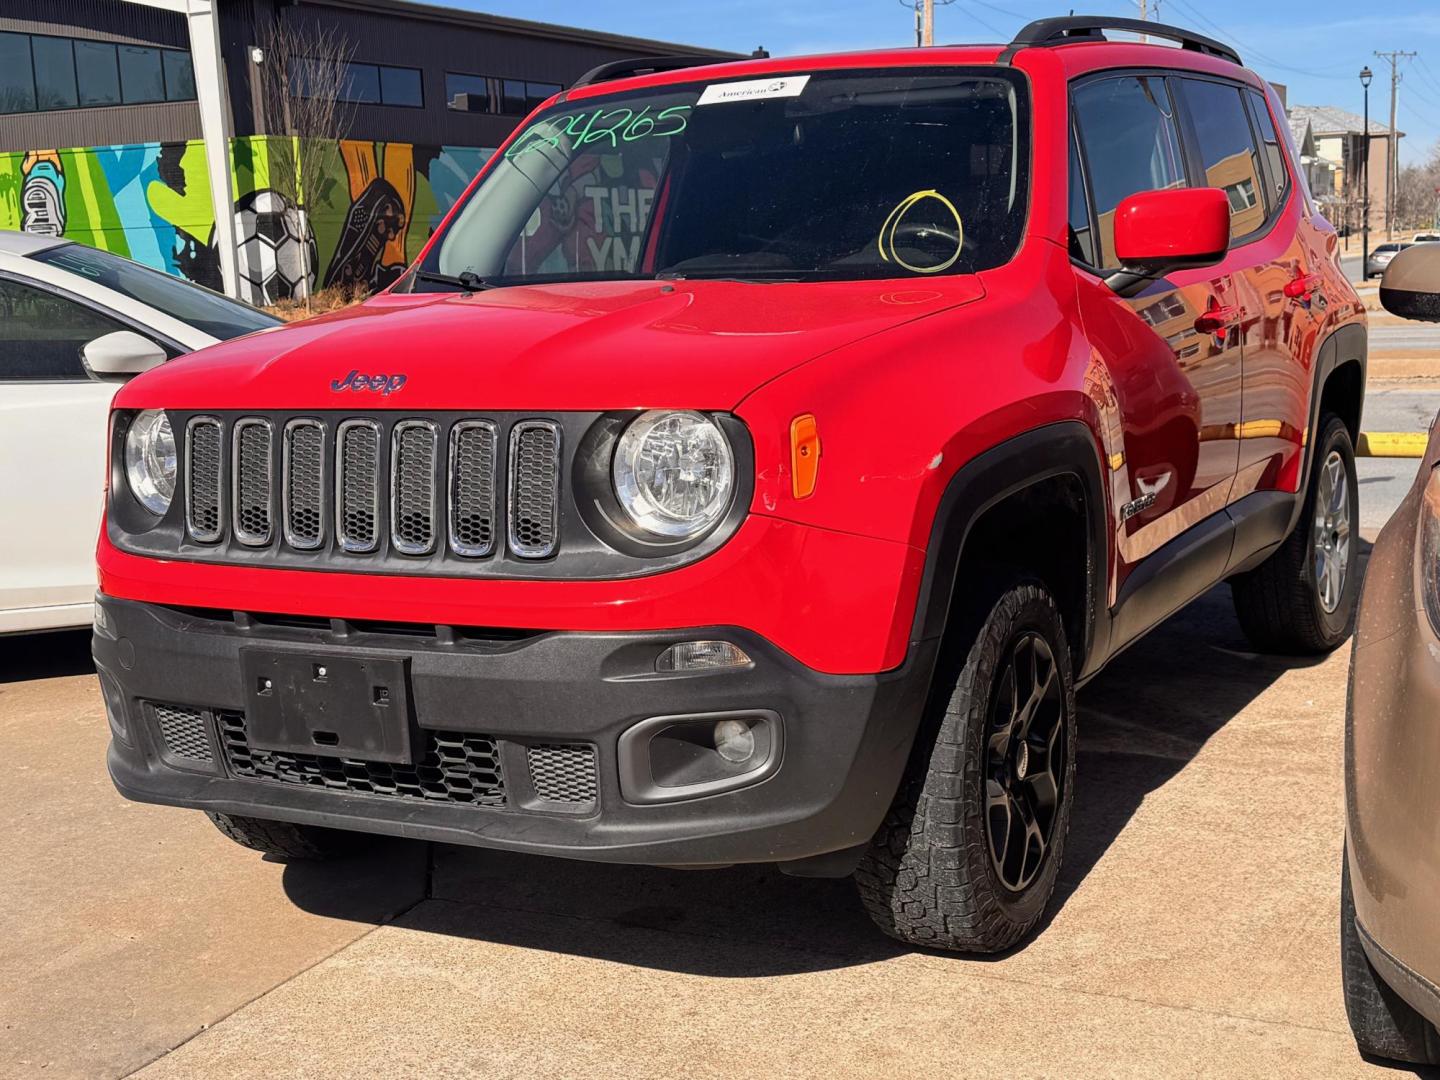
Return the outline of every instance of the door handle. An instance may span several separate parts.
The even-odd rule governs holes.
[[[1322,283],[1321,276],[1314,274],[1303,274],[1286,283],[1283,290],[1287,298],[1305,301],[1310,299],[1312,294],[1318,289]]]
[[[1204,333],[1219,333],[1240,320],[1242,316],[1242,309],[1237,306],[1219,306],[1208,309],[1197,318],[1194,325],[1197,332]]]

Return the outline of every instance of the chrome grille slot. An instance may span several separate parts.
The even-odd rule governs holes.
[[[380,427],[373,421],[362,419],[342,421],[337,432],[336,475],[336,527],[338,540],[345,551],[355,553],[373,552],[377,547],[381,520],[379,484],[380,450]]]
[[[297,419],[286,423],[282,448],[282,480],[283,530],[286,544],[299,550],[316,550],[322,545],[324,538],[324,492],[325,425],[317,419]]]
[[[489,421],[461,421],[452,428],[449,445],[449,484],[448,539],[450,549],[459,555],[472,558],[490,556],[495,548],[496,468],[497,427]]]
[[[552,421],[524,420],[515,424],[511,431],[509,461],[508,540],[512,551],[522,558],[544,558],[553,554],[557,545],[560,474],[560,429]]]
[[[434,424],[421,420],[405,420],[396,424],[393,432],[390,477],[391,540],[396,550],[406,555],[425,555],[433,551],[436,534],[436,482],[437,430]]]
[[[186,528],[192,540],[204,543],[215,543],[221,539],[223,518],[222,485],[223,432],[220,421],[212,417],[194,417],[187,423],[185,456]]]
[[[245,418],[236,422],[233,434],[232,494],[234,535],[241,543],[251,546],[263,546],[269,543],[273,533],[272,426],[269,421],[261,418]]]

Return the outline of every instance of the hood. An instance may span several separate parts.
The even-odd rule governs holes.
[[[498,288],[472,294],[384,295],[344,311],[222,343],[163,365],[129,383],[116,398],[116,406],[188,409],[393,409],[596,410],[662,407],[727,410],[761,384],[808,360],[908,321],[978,299],[985,294],[977,276],[956,276],[932,283],[854,282],[756,284],[719,281],[569,283]]]

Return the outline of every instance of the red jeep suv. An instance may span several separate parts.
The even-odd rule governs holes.
[[[352,310],[219,345],[136,378],[115,397],[94,648],[113,733],[108,768],[126,797],[205,810],[232,840],[285,857],[322,857],[371,832],[595,860],[693,867],[767,861],[797,875],[855,875],[864,904],[885,931],[907,941],[972,952],[1005,949],[1034,928],[1056,884],[1075,791],[1076,690],[1135,638],[1220,581],[1231,581],[1241,623],[1260,648],[1330,650],[1349,632],[1356,593],[1354,440],[1361,411],[1367,341],[1363,307],[1337,266],[1335,234],[1308,197],[1277,96],[1223,44],[1156,23],[1075,16],[1032,23],[1013,43],[726,63],[662,57],[601,67],[539,108],[498,151],[396,286]],[[1181,46],[1107,42],[1104,30],[1142,31]]]

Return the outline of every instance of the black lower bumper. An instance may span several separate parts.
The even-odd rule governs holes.
[[[802,860],[863,845],[877,828],[896,790],[925,702],[934,655],[933,643],[914,645],[904,667],[878,676],[832,676],[813,671],[751,633],[727,627],[639,633],[462,634],[449,628],[379,626],[176,609],[98,596],[94,654],[111,722],[110,773],[121,793],[134,800],[415,838],[617,862],[691,865]],[[247,744],[245,715],[254,700],[242,674],[242,649],[304,656],[316,663],[355,657],[403,661],[414,742],[411,760],[398,765],[325,756],[265,752]],[[779,733],[774,759],[755,779],[716,793],[635,790],[635,756],[647,741],[624,733],[653,731],[656,717],[764,716]],[[753,661],[748,668],[685,674],[656,672],[656,656],[674,642],[715,638],[738,644]]]

